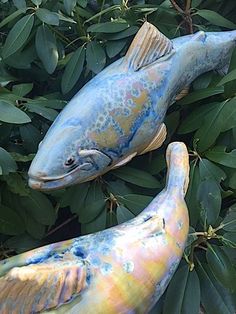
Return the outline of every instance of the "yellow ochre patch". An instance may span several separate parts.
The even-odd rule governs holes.
[[[106,129],[106,130],[99,133],[95,132],[91,132],[90,135],[91,139],[96,142],[101,146],[103,147],[107,147],[112,148],[117,146],[118,138],[118,136],[116,132],[112,126],[111,126]]]
[[[119,124],[123,131],[125,136],[128,136],[133,123],[138,116],[142,110],[144,106],[147,102],[148,100],[148,96],[146,91],[142,91],[139,97],[132,96],[131,99],[135,104],[135,106],[134,107],[130,109],[130,113],[129,116],[119,115],[121,116],[115,116],[112,112],[112,115],[114,118]]]

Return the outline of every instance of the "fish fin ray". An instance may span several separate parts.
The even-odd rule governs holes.
[[[165,140],[167,135],[167,131],[166,127],[164,123],[162,123],[159,128],[154,138],[151,142],[139,155],[141,155],[156,149],[162,146],[162,145]]]
[[[153,25],[147,22],[145,22],[140,29],[136,35],[128,50],[123,62],[128,65],[128,67],[136,71],[145,66],[149,64],[170,53],[173,49],[173,45],[171,40],[170,40],[164,35]]]
[[[195,40],[204,42],[206,40],[207,36],[205,32],[203,31],[199,31],[193,35],[192,40]]]
[[[36,264],[32,264],[27,266],[15,267],[4,276],[0,278],[0,308],[4,309],[7,313],[11,313],[13,310],[12,306],[14,306],[14,311],[25,314],[36,313],[46,310],[52,309],[71,300],[75,296],[79,294],[86,287],[86,275],[87,271],[86,266],[76,264],[76,263],[71,260],[59,260],[59,262]]]
[[[177,101],[183,98],[188,95],[190,87],[188,86],[187,86],[182,89],[184,90],[180,90],[182,91],[175,97],[176,102]]]
[[[114,165],[112,169],[115,169],[120,167],[126,164],[134,158],[137,154],[137,152],[135,152],[126,157],[116,164]]]

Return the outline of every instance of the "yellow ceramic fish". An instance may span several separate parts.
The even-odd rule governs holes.
[[[188,213],[184,198],[188,186],[189,170],[188,153],[186,147],[183,143],[175,142],[168,146],[166,157],[168,170],[166,187],[137,217],[127,222],[103,231],[39,248],[5,260],[0,263],[0,314],[31,314],[35,313],[74,314],[147,314],[163,293],[177,267],[182,256],[189,227]]]

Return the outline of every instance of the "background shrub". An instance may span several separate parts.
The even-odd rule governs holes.
[[[130,219],[140,212],[164,186],[166,168],[164,153],[169,142],[176,140],[184,141],[189,148],[191,164],[190,183],[187,198],[191,225],[189,239],[182,262],[167,291],[153,312],[166,314],[199,313],[200,302],[207,314],[231,314],[235,312],[236,294],[236,144],[236,49],[234,52],[228,74],[223,78],[217,73],[209,72],[195,80],[188,95],[170,107],[166,118],[168,137],[161,149],[134,159],[131,163],[96,180],[53,193],[42,193],[28,189],[27,183],[27,170],[40,142],[51,123],[67,102],[84,84],[111,62],[124,55],[135,33],[146,19],[155,25],[167,36],[171,38],[199,30],[212,31],[236,29],[236,4],[234,0],[150,1],[141,0],[133,1],[115,0],[111,1],[77,0],[52,1],[42,0],[0,0],[0,199],[0,257],[4,258],[40,245],[103,229]]]

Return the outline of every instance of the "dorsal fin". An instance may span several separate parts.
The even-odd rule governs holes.
[[[159,31],[156,27],[146,21],[139,30],[129,48],[127,53],[124,58],[124,64],[128,64],[128,67],[136,71],[145,66],[157,60],[161,57],[170,53],[173,48],[172,42]]]

